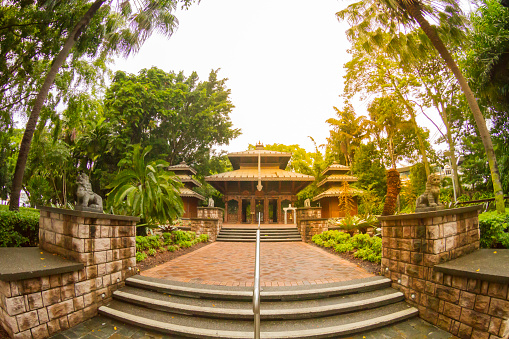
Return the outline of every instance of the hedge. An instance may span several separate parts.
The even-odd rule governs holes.
[[[38,245],[39,219],[40,214],[38,210],[27,208],[20,208],[19,212],[8,211],[7,206],[0,208],[0,247],[29,247]]]

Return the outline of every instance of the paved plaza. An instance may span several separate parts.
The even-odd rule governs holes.
[[[270,242],[260,244],[261,280],[261,286],[290,286],[316,284],[345,281],[374,276],[364,269],[354,264],[315,246],[301,242],[288,242],[274,243]],[[178,281],[215,285],[236,286],[252,286],[254,277],[255,243],[223,242],[215,242],[210,245],[161,265],[142,272],[142,275],[152,277]]]

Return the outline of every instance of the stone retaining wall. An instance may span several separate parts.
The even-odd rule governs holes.
[[[392,286],[404,293],[407,301],[419,309],[421,318],[462,338],[482,338],[491,339],[509,336],[509,312],[508,285],[438,272],[433,266],[462,256],[478,249],[480,236],[478,221],[479,206],[460,208],[433,212],[381,217],[383,249],[382,258],[382,270],[384,275],[393,281]]]
[[[190,223],[191,231],[196,232],[197,235],[208,234],[210,241],[215,241],[220,230],[221,230],[223,223],[224,209],[220,208],[210,207],[202,207],[198,209],[198,217],[189,219]]]
[[[224,216],[224,210],[223,208],[215,207],[198,207],[197,212],[197,218],[219,219],[220,219],[222,223]]]
[[[14,338],[44,338],[77,324],[96,315],[98,307],[111,300],[113,292],[124,285],[125,279],[136,272],[135,244],[136,224],[139,218],[67,210],[52,208],[41,208],[39,236],[40,243],[39,247],[49,252],[63,256],[84,264],[84,268],[78,271],[14,281],[0,281],[0,319],[4,328]]]
[[[310,219],[321,218],[321,214],[322,210],[321,207],[304,207],[302,208],[297,208],[297,220],[302,219]]]
[[[321,233],[328,230],[327,219],[321,218],[321,207],[305,207],[297,209],[297,219],[296,223],[303,242],[310,242],[313,235]]]

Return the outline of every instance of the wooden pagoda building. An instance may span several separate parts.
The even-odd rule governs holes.
[[[174,172],[175,174],[185,186],[180,188],[180,196],[183,200],[184,210],[183,218],[197,218],[197,208],[200,200],[205,202],[205,198],[203,196],[192,190],[195,187],[201,187],[201,183],[194,179],[193,176],[197,173],[192,167],[188,166],[185,162],[181,162],[180,164],[168,167],[168,170]]]
[[[357,181],[357,178],[348,174],[350,171],[350,167],[334,163],[331,165],[321,173],[327,177],[316,186],[323,188],[323,192],[314,197],[312,201],[318,201],[322,209],[322,218],[334,218],[345,217],[345,212],[339,205],[339,198],[342,194],[346,193],[351,195],[353,199],[353,209],[350,213],[353,215],[357,214],[357,195],[362,191],[348,186],[348,192],[345,192],[344,182],[351,183]]]
[[[233,171],[218,174],[207,177],[204,179],[224,195],[225,207],[225,223],[257,223],[259,213],[261,213],[261,223],[283,223],[284,217],[283,208],[297,201],[297,193],[314,181],[314,177],[285,170],[292,153],[265,150],[262,144],[257,144],[255,149],[241,152],[228,153],[228,157],[233,167]]]

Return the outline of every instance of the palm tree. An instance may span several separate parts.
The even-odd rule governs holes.
[[[359,39],[367,44],[375,40],[378,33],[388,30],[392,35],[396,35],[397,31],[402,28],[406,28],[418,25],[429,39],[431,43],[443,59],[456,78],[465,96],[477,125],[488,159],[494,189],[497,212],[505,213],[503,192],[495,154],[490,134],[485,120],[474,96],[466,80],[449,51],[439,36],[435,27],[431,25],[425,17],[436,18],[446,18],[452,25],[463,26],[463,21],[458,3],[453,0],[445,0],[425,3],[421,0],[361,0],[350,5],[345,9],[337,13],[337,17],[342,20],[346,18],[352,26],[348,33],[349,39],[353,41]]]
[[[334,149],[338,154],[341,153],[344,155],[346,165],[351,167],[354,157],[355,149],[358,148],[363,138],[366,137],[368,124],[366,117],[356,115],[353,106],[350,104],[346,104],[343,110],[333,107],[339,119],[331,118],[325,121],[332,126],[332,128],[328,142],[332,149]]]
[[[129,0],[118,3],[116,15],[112,16],[106,24],[120,26],[119,30],[112,32],[103,43],[104,52],[120,52],[127,56],[132,52],[138,50],[143,43],[151,34],[155,30],[170,36],[173,32],[178,22],[171,13],[175,10],[176,2],[167,0],[139,0],[133,4],[139,4],[134,12]],[[36,98],[28,119],[21,143],[12,183],[9,210],[18,210],[20,193],[24,173],[32,139],[35,131],[40,114],[49,92],[60,69],[68,57],[73,47],[98,11],[106,4],[110,5],[113,0],[95,0],[84,15],[80,18],[68,36],[62,48],[54,59]],[[188,4],[193,0],[183,0],[184,4]]]
[[[398,103],[397,97],[395,95],[391,96],[387,96],[374,99],[368,106],[368,111],[370,114],[371,121],[368,122],[372,125],[372,129],[376,131],[384,131],[387,138],[388,150],[392,168],[395,169],[397,157],[395,143],[394,145],[394,140],[398,131],[408,128],[413,128],[413,124],[411,122],[404,119],[403,111],[401,107]]]
[[[182,185],[177,177],[171,172],[164,170],[170,165],[162,160],[154,161],[148,164],[145,163],[145,156],[152,149],[151,145],[142,150],[139,144],[134,146],[132,161],[129,167],[119,172],[110,186],[112,190],[108,195],[108,202],[113,208],[116,213],[126,214],[141,217],[144,226],[155,226],[159,224],[165,225],[183,215],[183,203],[179,193],[179,189]]]

